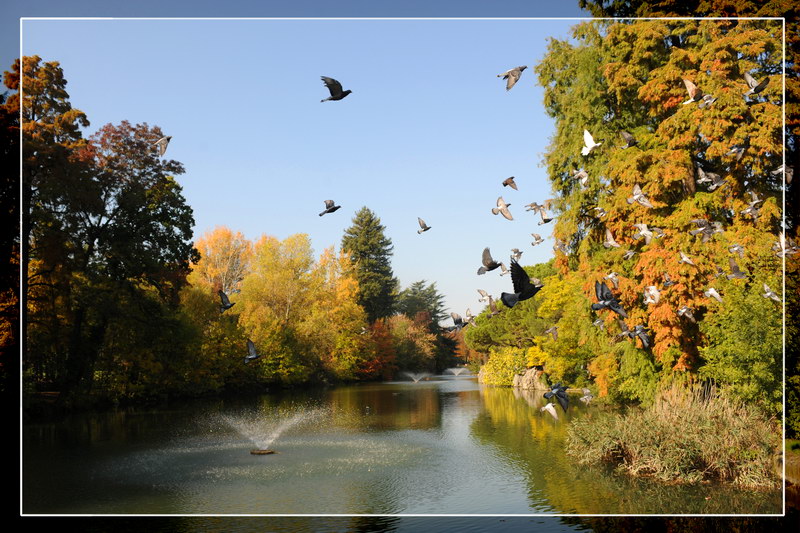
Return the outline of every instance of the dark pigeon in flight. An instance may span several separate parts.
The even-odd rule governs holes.
[[[568,406],[569,401],[566,392],[566,388],[559,383],[551,386],[551,390],[543,394],[544,397],[549,400],[553,397],[555,397],[557,401],[566,414]]]
[[[621,131],[620,134],[625,142],[625,146],[623,146],[624,149],[627,148],[634,146],[637,144],[637,140],[635,139],[633,135],[626,131]]]
[[[324,201],[325,205],[325,209],[323,212],[319,213],[319,216],[323,216],[323,215],[328,213],[332,213],[339,209],[341,206],[337,205],[333,205],[336,203],[332,200],[326,200]]]
[[[231,303],[227,295],[224,291],[220,290],[218,292],[221,302],[220,310],[223,312],[229,309],[235,305],[235,303]]]
[[[520,78],[521,74],[528,66],[519,66],[497,75],[497,77],[501,77],[507,81],[507,91],[511,89],[516,83]]]
[[[245,364],[246,364],[261,357],[256,351],[254,343],[249,339],[247,340],[248,354],[244,359]]]
[[[738,265],[732,256],[729,259],[729,265],[732,273],[727,275],[727,279],[731,280],[732,279],[747,279],[747,277],[740,269]]]
[[[517,186],[514,180],[513,176],[504,180],[502,183],[503,186],[509,186],[515,190],[518,190]]]
[[[321,102],[330,101],[340,100],[344,98],[352,92],[351,90],[345,90],[343,91],[341,83],[334,79],[329,77],[322,76],[321,78],[324,83],[330,92],[331,96],[325,99],[321,100]]]
[[[518,302],[531,298],[541,289],[541,285],[537,286],[531,283],[529,276],[523,268],[517,261],[512,259],[510,269],[514,293],[510,293],[502,292],[500,298],[504,305],[508,307],[512,307]]]
[[[623,317],[627,317],[627,314],[606,284],[603,282],[595,281],[595,291],[598,302],[591,305],[591,309],[596,311],[602,309],[609,309]]]
[[[482,256],[482,261],[483,265],[477,271],[478,275],[482,275],[499,267],[500,267],[500,263],[493,260],[490,253],[490,249],[488,247],[483,250]]]

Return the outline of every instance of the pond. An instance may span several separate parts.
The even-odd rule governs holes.
[[[23,514],[147,514],[151,515],[326,514],[426,515],[431,514],[781,514],[781,491],[749,491],[715,485],[677,486],[619,476],[607,470],[576,465],[564,452],[565,429],[572,418],[592,415],[597,406],[583,404],[572,395],[568,414],[560,411],[558,421],[539,409],[544,403],[540,392],[480,386],[473,377],[448,375],[419,380],[341,386],[326,389],[268,393],[258,397],[204,400],[171,404],[168,408],[134,409],[74,416],[56,423],[31,423],[23,425]],[[275,449],[272,455],[251,455],[251,449]]]

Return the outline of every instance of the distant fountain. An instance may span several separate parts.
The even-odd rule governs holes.
[[[408,377],[414,381],[414,383],[418,383],[421,380],[430,376],[430,374],[426,372],[418,373],[414,373],[405,371],[402,374]]]
[[[225,415],[220,418],[240,434],[254,444],[258,448],[251,450],[251,454],[258,455],[265,455],[277,453],[269,448],[277,439],[289,429],[304,423],[312,422],[325,414],[325,409],[313,409],[289,413],[277,413],[273,415],[254,414],[247,416],[237,416]]]
[[[450,368],[446,369],[446,372],[449,372],[457,376],[465,372],[468,372],[468,369],[465,367],[457,367],[453,368]]]

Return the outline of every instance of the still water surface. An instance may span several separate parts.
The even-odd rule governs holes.
[[[541,393],[479,386],[472,376],[436,376],[427,381],[353,385],[322,390],[272,394],[246,400],[203,400],[160,409],[140,409],[72,417],[59,423],[27,424],[23,427],[23,512],[27,514],[458,514],[760,514],[781,513],[781,492],[746,491],[712,485],[668,486],[647,480],[633,480],[602,469],[576,465],[563,453],[567,422],[574,417],[591,416],[596,406],[585,406],[572,395],[568,414],[559,411],[559,421],[538,410],[543,404]],[[250,449],[269,447],[279,452],[272,455],[250,455]]]

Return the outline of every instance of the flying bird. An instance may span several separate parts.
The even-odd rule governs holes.
[[[645,238],[645,244],[649,245],[653,237],[653,232],[649,230],[647,224],[642,223],[639,223],[632,225],[639,230],[632,238],[638,239]]]
[[[587,185],[589,176],[587,171],[584,169],[579,169],[572,175],[572,179],[579,181],[582,187],[584,187]]]
[[[591,324],[596,327],[597,327],[602,330],[603,330],[605,326],[604,322],[602,318],[598,318]]]
[[[543,242],[544,239],[538,234],[536,233],[531,233],[531,234],[535,241],[531,242],[531,246],[535,246]]]
[[[703,109],[707,107],[709,107],[715,102],[717,98],[709,94],[704,94],[698,106],[699,109]]]
[[[715,299],[719,302],[722,303],[723,300],[719,293],[718,293],[714,287],[710,287],[710,288],[703,292],[706,297],[710,297]]]
[[[523,252],[516,248],[512,248],[511,250],[512,254],[511,258],[516,261],[519,261]]]
[[[709,183],[709,190],[713,191],[720,187],[724,185],[728,185],[724,178],[720,177],[720,175],[716,173],[704,171],[698,164],[697,168],[698,174],[696,181],[697,184],[702,184]]]
[[[659,303],[660,299],[660,292],[656,286],[646,286],[644,292],[644,302],[646,305],[651,303],[655,304]]]
[[[624,130],[620,132],[620,133],[625,143],[623,149],[629,148],[636,145],[637,141],[634,136]]]
[[[536,225],[541,225],[546,224],[552,221],[553,219],[552,217],[548,217],[545,215],[547,215],[546,211],[543,207],[542,209],[538,210],[542,220]]]
[[[593,396],[590,390],[586,388],[582,388],[583,396],[582,396],[578,399],[583,402],[588,405],[588,404],[593,398]]]
[[[754,78],[746,71],[743,75],[747,84],[749,88],[747,92],[744,93],[744,96],[747,97],[753,94],[757,94],[764,90],[767,85],[769,81],[769,77],[765,77],[762,81],[758,81]]]
[[[248,355],[244,357],[244,363],[246,364],[261,357],[256,351],[254,343],[249,339],[247,339]]]
[[[500,266],[501,271],[500,276],[507,275],[509,272],[508,268],[507,268],[503,262],[502,263],[501,261]]]
[[[558,420],[558,415],[555,406],[551,401],[544,406],[540,408],[541,413],[542,412],[546,411],[556,420]]]
[[[552,326],[544,331],[544,334],[550,334],[555,342],[556,340],[557,342],[558,334],[558,330],[557,326]]]
[[[561,251],[562,253],[566,255],[570,255],[570,251],[566,243],[563,241],[559,239],[555,239],[555,243],[553,247],[554,251]]]
[[[757,202],[749,202],[748,207],[739,212],[743,215],[752,217],[755,222],[758,219],[759,211],[756,205],[760,200]]]
[[[793,168],[789,166],[782,165],[770,172],[771,175],[776,177],[782,175],[783,173],[785,181],[787,184],[791,183],[793,176]]]
[[[477,290],[481,296],[478,301],[480,302],[484,301],[488,301],[488,299],[490,296],[486,291],[481,289],[477,289]]]
[[[221,303],[220,307],[220,311],[223,312],[229,309],[235,305],[235,303],[231,303],[227,295],[224,291],[220,290],[219,289],[218,293]]]
[[[482,275],[489,271],[495,270],[496,268],[500,267],[500,263],[493,260],[490,253],[490,249],[488,247],[483,250],[482,256],[482,261],[483,265],[477,271],[478,275]]]
[[[623,256],[623,259],[626,260],[631,259],[636,253],[636,252],[632,250],[628,250]]]
[[[490,311],[489,318],[496,315],[500,312],[497,308],[492,297],[490,295],[488,298],[488,304]]]
[[[788,255],[795,255],[800,249],[795,245],[794,241],[790,238],[786,239],[783,232],[778,234],[779,240],[774,243],[771,249],[776,252],[776,256],[780,257],[784,257]]]
[[[518,190],[517,186],[514,180],[514,176],[507,178],[502,182],[503,187],[509,186],[515,190]]]
[[[594,215],[598,218],[603,218],[607,213],[603,208],[599,207],[593,207],[592,209],[596,211],[596,215]]]
[[[763,283],[764,293],[762,296],[765,298],[770,298],[776,301],[781,301],[781,298],[765,283]]]
[[[696,323],[696,320],[691,309],[685,305],[680,308],[679,308],[677,312],[678,316],[681,316],[686,318],[692,322],[692,323]]]
[[[567,412],[568,404],[568,397],[566,393],[566,388],[559,383],[551,386],[551,390],[543,394],[544,397],[549,400],[554,397],[562,408],[565,413]]]
[[[676,284],[676,282],[672,280],[671,279],[668,273],[665,272],[661,274],[665,282],[663,284],[665,288],[667,288],[671,286]]]
[[[603,141],[596,143],[591,135],[588,130],[584,130],[583,135],[584,142],[584,146],[581,151],[582,155],[586,156],[595,148],[601,145]]]
[[[652,344],[652,340],[648,334],[645,327],[641,325],[636,325],[631,332],[631,338],[638,337],[642,343],[645,348],[649,348]]]
[[[605,276],[604,277],[603,279],[607,279],[611,281],[614,286],[615,289],[618,289],[619,280],[618,275],[617,273],[612,271],[612,272]]]
[[[453,320],[454,324],[451,328],[447,328],[451,331],[457,331],[466,325],[465,324],[461,316],[455,312],[451,312],[450,315]]]
[[[730,253],[735,253],[739,255],[740,259],[742,259],[744,255],[744,249],[741,245],[737,244],[732,244],[728,249]]]
[[[683,102],[683,105],[689,104],[701,100],[703,97],[702,92],[693,82],[689,80],[684,78],[683,81],[687,91],[689,95],[689,100]]]
[[[506,91],[510,90],[517,82],[520,78],[521,74],[528,66],[519,66],[515,68],[510,69],[503,73],[497,75],[497,77],[501,77],[507,81]]]
[[[696,224],[697,228],[689,231],[689,234],[693,236],[701,234],[703,243],[708,242],[715,233],[724,233],[724,230],[721,223],[716,221],[710,222],[704,219],[693,219],[689,222]]]
[[[333,205],[336,203],[332,200],[325,200],[324,203],[325,204],[325,208],[323,212],[319,213],[320,217],[324,215],[325,214],[332,213],[339,209],[341,206],[337,205]]]
[[[502,292],[500,298],[504,305],[510,308],[520,301],[528,299],[534,296],[541,289],[541,285],[537,286],[532,283],[527,273],[517,261],[512,260],[510,270],[514,293],[510,293]]]
[[[333,101],[340,100],[344,98],[352,92],[351,90],[347,90],[343,91],[341,83],[333,78],[322,76],[321,78],[325,85],[328,89],[331,95],[331,96],[325,99],[321,100],[321,102],[329,101]]]
[[[746,151],[748,145],[748,141],[747,139],[741,143],[732,145],[729,151],[724,155],[735,157],[737,161],[741,160],[745,151]]]
[[[417,230],[417,233],[420,234],[431,229],[430,226],[427,225],[424,220],[418,217],[418,222],[420,226],[421,229]]]
[[[654,207],[643,193],[639,185],[635,184],[633,188],[632,196],[627,198],[627,203],[632,204],[636,202],[645,207],[650,208]]]
[[[508,209],[511,204],[505,202],[502,197],[498,197],[496,204],[498,207],[492,208],[492,212],[494,215],[501,214],[508,220],[513,220],[513,217]]]
[[[620,304],[618,300],[604,282],[595,281],[595,292],[598,302],[591,305],[591,309],[596,311],[602,309],[609,309],[623,317],[627,317],[627,314]]]
[[[696,266],[691,259],[684,252],[680,251],[679,250],[680,257],[679,264],[682,263],[688,264],[694,266]]]
[[[732,273],[727,275],[727,279],[731,280],[732,279],[747,279],[747,276],[742,272],[732,256],[729,259],[729,265]]]
[[[608,248],[615,247],[620,247],[620,245],[615,241],[610,229],[606,228],[605,235],[605,240],[603,243],[604,247]]]
[[[173,136],[166,136],[161,138],[154,143],[155,147],[159,150],[159,156],[163,157],[167,149],[167,147],[172,137]]]

